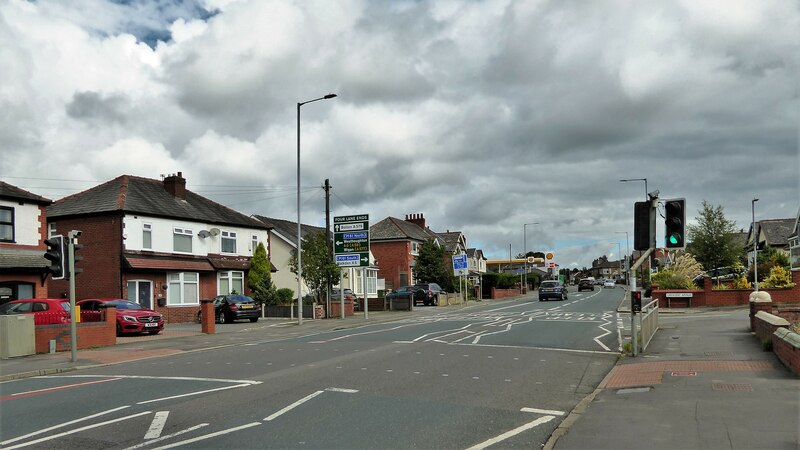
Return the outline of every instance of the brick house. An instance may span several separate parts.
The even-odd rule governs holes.
[[[46,207],[52,203],[50,200],[29,192],[0,180],[0,305],[12,300],[30,298],[47,298],[47,268],[50,262],[43,257],[47,249],[43,242],[47,235],[46,214]]]
[[[414,269],[420,246],[431,239],[439,245],[444,245],[440,237],[425,226],[425,220],[422,214],[406,215],[406,220],[390,217],[385,218],[370,227],[370,249],[379,269],[377,276],[385,280],[385,289],[389,291],[415,283]]]
[[[757,246],[759,253],[768,246],[773,248],[784,254],[791,259],[790,236],[796,232],[795,227],[797,222],[797,218],[788,218],[784,219],[774,219],[755,221],[755,227],[757,239]],[[748,262],[752,265],[753,257],[753,244],[754,240],[752,223],[747,235],[746,245]]]
[[[83,247],[79,254],[85,259],[75,265],[84,270],[76,279],[76,298],[127,298],[161,312],[169,323],[193,321],[199,310],[199,300],[233,292],[248,293],[247,276],[251,257],[258,243],[267,241],[267,227],[259,221],[196,194],[186,189],[186,181],[180,172],[161,181],[126,175],[121,176],[98,186],[56,201],[47,208],[47,221],[50,233],[66,235],[71,229],[83,231],[78,241]],[[49,297],[64,297],[68,292],[68,282],[59,280],[49,283]]]
[[[788,238],[788,242],[790,255],[790,262],[791,270],[796,271],[800,271],[800,208],[794,222],[792,233]]]

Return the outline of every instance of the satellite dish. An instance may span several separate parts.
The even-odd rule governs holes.
[[[221,231],[217,228],[212,228],[208,231],[211,236],[217,236],[220,232]]]
[[[203,239],[211,235],[209,231],[205,230],[202,230],[198,232],[198,236]]]

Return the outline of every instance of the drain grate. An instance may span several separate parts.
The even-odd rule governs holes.
[[[734,384],[716,383],[712,383],[712,390],[716,391],[731,392],[753,392],[753,388],[751,384]]]

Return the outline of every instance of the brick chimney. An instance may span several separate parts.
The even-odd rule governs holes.
[[[163,180],[165,190],[175,197],[179,199],[185,200],[186,184],[186,180],[182,176],[182,172],[178,172],[177,175],[171,175],[167,177]]]
[[[425,219],[423,213],[418,213],[420,214],[407,214],[405,218],[405,221],[415,224],[423,229],[427,228],[426,227]]]

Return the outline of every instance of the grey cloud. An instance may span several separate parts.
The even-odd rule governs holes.
[[[69,116],[75,119],[99,124],[116,123],[125,123],[130,103],[129,99],[124,94],[113,94],[108,96],[104,96],[96,92],[76,92],[73,96],[72,100],[66,105],[66,111]]]

